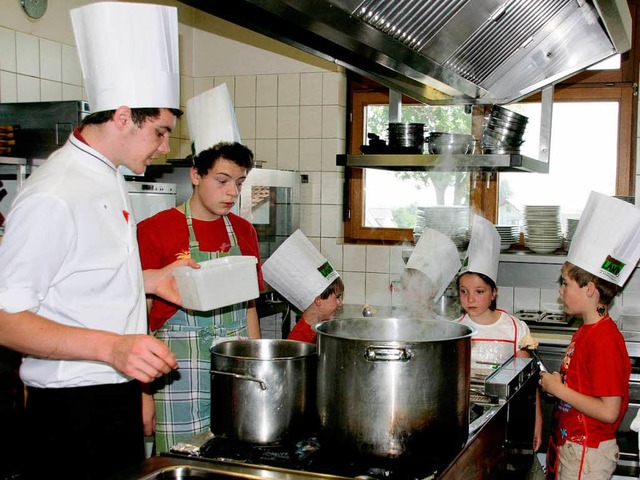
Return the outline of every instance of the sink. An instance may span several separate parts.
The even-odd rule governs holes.
[[[205,479],[216,480],[223,479],[238,478],[237,475],[221,472],[215,469],[185,466],[176,466],[172,467],[166,467],[156,471],[140,479],[141,480],[178,480]]]
[[[347,480],[346,477],[266,466],[241,463],[230,460],[217,460],[191,457],[173,454],[167,455],[148,458],[145,462],[118,475],[112,479],[125,480],[207,480],[245,479],[254,480],[268,478],[274,480],[307,480],[314,479],[337,480]]]

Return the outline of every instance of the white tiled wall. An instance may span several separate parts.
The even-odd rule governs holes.
[[[346,152],[346,77],[334,67],[323,70],[316,65],[308,66],[299,61],[273,62],[275,53],[257,54],[254,46],[233,45],[233,52],[248,52],[231,59],[236,64],[226,68],[219,59],[205,67],[195,65],[216,52],[216,42],[225,42],[219,50],[228,50],[229,39],[180,24],[181,57],[181,106],[192,96],[226,82],[232,96],[243,142],[253,149],[257,160],[263,162],[265,167],[300,171],[309,181],[301,185],[301,229],[342,274],[346,286],[345,302],[358,304],[369,303],[379,306],[391,306],[390,282],[398,279],[402,270],[401,247],[344,245],[342,223],[344,173],[342,167],[336,167],[336,154]],[[36,36],[31,25],[17,20],[15,26],[0,22],[0,102],[86,99],[77,54],[67,35],[60,34],[60,41],[51,40],[51,35]],[[536,287],[500,286],[499,305],[509,311],[524,308],[539,308],[546,303],[554,303],[555,285]],[[170,158],[183,157],[190,153],[187,122],[182,118],[172,136]],[[628,307],[640,309],[640,287],[633,286],[616,301],[616,308]],[[23,18],[16,1],[6,18]],[[45,28],[45,32],[61,32],[70,28],[70,23]],[[640,162],[636,162],[636,181],[640,185]],[[281,72],[275,71],[273,65],[284,65]],[[50,4],[50,10],[65,7]],[[640,153],[640,131],[637,144]],[[640,203],[639,191],[635,200]]]

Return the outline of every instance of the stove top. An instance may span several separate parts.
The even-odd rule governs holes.
[[[267,466],[361,479],[420,480],[435,478],[437,468],[433,462],[425,458],[418,460],[404,460],[366,459],[343,455],[322,446],[316,435],[288,444],[260,446],[240,443],[221,437],[212,437],[200,450],[199,457],[220,461],[227,461]]]

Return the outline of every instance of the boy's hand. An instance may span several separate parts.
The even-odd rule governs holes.
[[[557,396],[557,393],[562,389],[564,385],[561,378],[559,372],[549,373],[540,372],[540,377],[539,384],[543,391],[544,392],[551,396]]]

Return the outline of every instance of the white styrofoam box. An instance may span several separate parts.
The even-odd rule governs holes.
[[[200,311],[207,311],[257,298],[259,294],[256,266],[258,260],[253,256],[227,256],[200,263],[201,269],[194,269],[190,267],[178,267],[172,272],[176,279],[183,306],[188,309]]]

